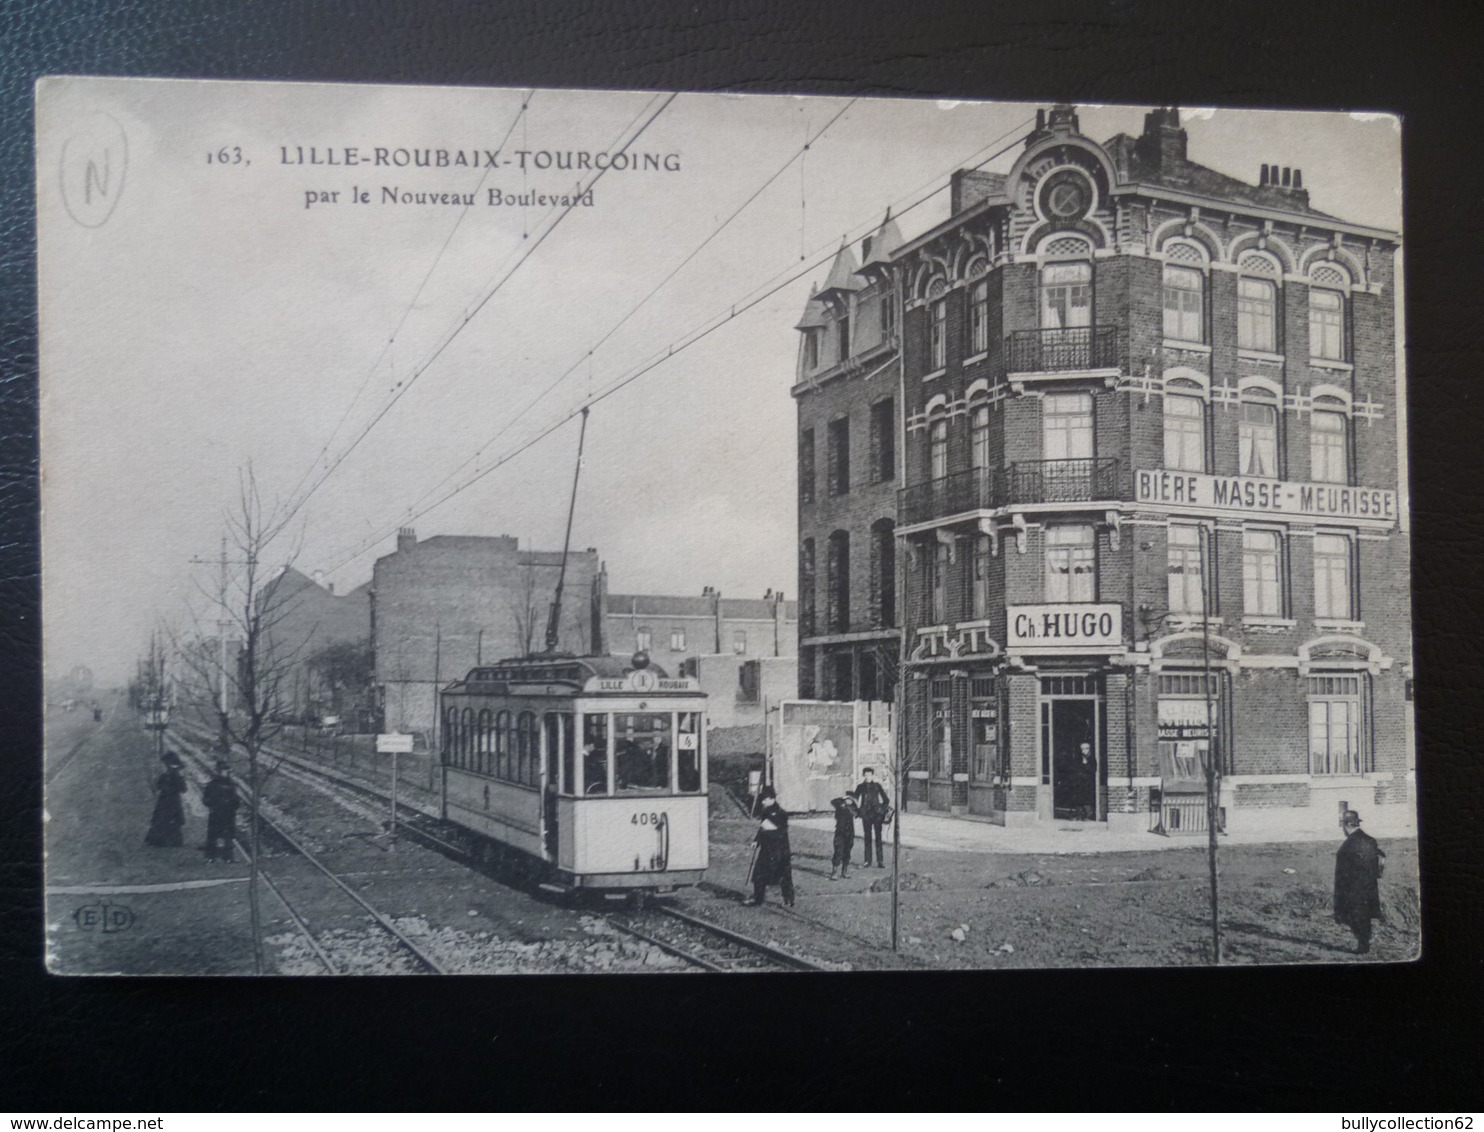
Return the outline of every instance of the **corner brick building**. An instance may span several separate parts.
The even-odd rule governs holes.
[[[1228,829],[1252,824],[1259,811],[1295,824],[1332,825],[1339,801],[1364,810],[1410,803],[1408,547],[1399,512],[1394,234],[1350,223],[1312,208],[1300,171],[1263,166],[1252,184],[1189,160],[1187,134],[1174,107],[1149,112],[1142,134],[1095,142],[1081,134],[1074,108],[1044,111],[1009,173],[960,172],[952,178],[950,219],[906,242],[890,223],[863,245],[860,266],[845,248],[805,310],[795,395],[799,407],[801,695],[840,698],[880,696],[900,670],[909,806],[1008,823],[1062,820],[1173,832],[1203,829],[1204,759],[1215,759]]]

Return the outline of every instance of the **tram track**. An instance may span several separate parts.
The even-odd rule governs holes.
[[[824,972],[830,968],[778,947],[664,904],[655,904],[644,912],[608,913],[607,922],[615,928],[649,943],[702,969],[713,973]]]
[[[330,882],[338,893],[354,902],[400,951],[410,958],[412,973],[446,974],[444,967],[361,893],[327,866],[280,823],[265,813],[259,813],[259,820],[264,828],[297,858],[312,867],[313,874]],[[337,949],[315,933],[300,910],[284,891],[285,887],[296,888],[304,878],[287,878],[281,869],[277,876],[267,870],[260,860],[258,874],[283,907],[296,929],[303,937],[319,963],[331,974],[346,974],[349,969],[345,963],[337,963],[331,953]],[[176,745],[201,772],[209,773],[210,761],[196,740],[183,738],[177,733]],[[250,860],[250,849],[238,838],[235,846]],[[300,905],[309,903],[312,898],[308,895],[299,897]]]

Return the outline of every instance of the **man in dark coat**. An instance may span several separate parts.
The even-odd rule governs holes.
[[[186,785],[180,772],[181,760],[173,751],[166,751],[161,757],[165,768],[155,782],[156,800],[149,829],[144,842],[151,847],[180,847],[183,843],[184,814],[182,800]]]
[[[832,799],[835,821],[832,862],[832,870],[828,879],[835,880],[839,876],[848,878],[848,868],[853,848],[855,819],[858,815],[858,808],[853,794],[849,794]]]
[[[794,891],[791,872],[791,854],[788,832],[788,816],[778,804],[775,792],[772,787],[764,787],[759,795],[760,815],[761,821],[754,839],[758,847],[752,872],[753,896],[744,903],[757,906],[764,902],[766,888],[773,884],[779,884],[785,907],[794,904]]]
[[[1372,931],[1372,919],[1381,916],[1378,881],[1383,872],[1385,854],[1374,839],[1360,829],[1361,819],[1354,810],[1345,810],[1341,817],[1341,827],[1345,834],[1345,840],[1337,852],[1334,889],[1334,919],[1349,928],[1358,939],[1357,953],[1364,954],[1369,951]]]
[[[854,792],[860,813],[864,842],[863,867],[870,867],[873,835],[874,839],[877,868],[884,868],[884,857],[882,841],[882,827],[890,806],[888,797],[883,787],[875,781],[873,769],[867,766],[862,772],[862,779]]]
[[[208,811],[207,833],[205,847],[205,855],[208,860],[218,859],[229,862],[233,859],[235,834],[235,816],[240,804],[236,789],[231,780],[228,765],[224,760],[217,764],[215,774],[203,790],[203,801]]]

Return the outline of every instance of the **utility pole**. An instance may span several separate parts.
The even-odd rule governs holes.
[[[560,570],[546,630],[545,649],[548,654],[555,652],[559,641],[561,607],[573,519],[578,488],[589,408],[583,406],[578,450],[575,468]]]
[[[228,607],[228,575],[227,538],[225,534],[221,538],[218,563],[219,569],[219,591],[218,595],[219,615],[217,622],[218,632],[218,675],[217,704],[219,720],[219,746],[221,755],[226,755],[230,750],[228,719],[227,635],[231,626],[230,611]],[[209,564],[209,560],[201,558],[190,558],[192,564]],[[244,564],[253,565],[250,557]]]
[[[1209,631],[1212,606],[1209,589],[1210,569],[1210,531],[1204,523],[1199,526],[1201,549],[1202,635],[1203,641],[1203,678],[1206,713],[1207,746],[1205,767],[1208,837],[1209,888],[1213,961],[1218,966],[1221,961],[1221,945],[1217,861],[1217,830],[1219,814],[1220,782],[1219,776],[1216,721],[1214,717],[1211,684],[1210,643]]]

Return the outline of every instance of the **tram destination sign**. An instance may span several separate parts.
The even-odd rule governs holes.
[[[1155,469],[1135,471],[1135,492],[1137,502],[1167,509],[1191,508],[1195,510],[1266,516],[1288,516],[1394,525],[1398,517],[1396,491],[1377,488],[1274,480],[1239,476],[1215,476],[1189,472]]]
[[[1106,653],[1123,650],[1121,615],[1122,607],[1115,603],[1054,603],[1007,606],[1007,651],[1018,653]]]

